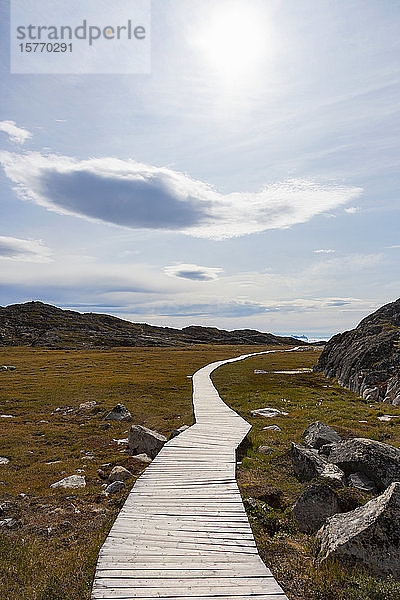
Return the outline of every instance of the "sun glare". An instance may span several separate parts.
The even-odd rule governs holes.
[[[243,1],[226,3],[209,16],[207,23],[202,27],[193,41],[204,60],[217,72],[219,76],[229,80],[243,80],[260,70],[270,48],[270,34],[268,30],[268,23],[265,12],[261,10],[257,4]]]

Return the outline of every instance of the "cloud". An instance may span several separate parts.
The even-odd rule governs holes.
[[[268,185],[259,192],[218,193],[211,185],[191,178],[185,174],[166,168],[147,165],[130,160],[122,160],[114,158],[102,158],[79,161],[70,157],[54,155],[44,155],[34,152],[21,155],[4,152],[0,154],[0,161],[9,179],[13,181],[20,196],[33,201],[50,210],[132,229],[146,229],[179,232],[197,237],[220,239],[246,235],[273,229],[283,229],[309,220],[314,216],[336,208],[360,196],[363,189],[329,184],[319,184],[311,180],[301,179],[292,179]]]
[[[168,276],[182,278],[197,281],[207,281],[214,280],[218,279],[218,274],[224,270],[220,268],[211,267],[207,267],[191,264],[178,264],[176,265],[168,266],[164,268],[164,271]]]
[[[22,239],[6,236],[0,236],[0,259],[6,259],[15,261],[36,262],[49,262],[51,259],[51,251],[43,242],[39,241]]]
[[[392,246],[387,246],[384,248],[391,249],[399,249],[400,247],[400,245],[390,245]]]
[[[317,249],[312,251],[315,253],[318,254],[332,254],[336,252],[336,250],[332,249]]]
[[[22,144],[28,139],[32,137],[32,134],[27,130],[23,128],[18,127],[14,121],[0,121],[0,130],[8,134],[10,140],[17,143]]]
[[[350,214],[354,214],[358,212],[359,212],[360,209],[357,207],[349,207],[344,209],[346,213]]]

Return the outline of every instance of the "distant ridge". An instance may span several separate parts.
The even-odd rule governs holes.
[[[228,331],[210,327],[191,326],[180,329],[161,327],[127,321],[110,315],[93,313],[81,313],[69,310],[65,310],[40,302],[33,301],[21,304],[15,304],[0,308],[0,346],[26,346],[56,348],[139,346],[182,346],[198,344],[245,345],[301,345],[305,343],[291,337],[283,337],[248,329]]]

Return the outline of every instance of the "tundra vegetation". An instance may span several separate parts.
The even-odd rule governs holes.
[[[128,455],[125,450],[130,423],[107,420],[105,416],[120,402],[130,411],[133,423],[148,427],[168,436],[173,429],[193,422],[190,376],[199,368],[213,361],[267,349],[259,346],[201,346],[181,348],[116,348],[104,350],[51,350],[15,347],[0,349],[0,364],[17,366],[15,371],[0,371],[0,413],[10,417],[1,417],[1,455],[11,461],[0,466],[0,519],[14,519],[0,529],[0,597],[15,600],[88,600],[98,552],[131,486],[146,466]],[[250,444],[238,468],[238,480],[260,552],[291,600],[386,600],[400,598],[400,584],[392,580],[378,580],[358,569],[346,569],[334,563],[317,570],[313,563],[313,537],[298,531],[289,514],[290,508],[307,485],[298,482],[292,472],[289,449],[292,441],[302,442],[301,434],[311,422],[319,420],[333,426],[343,438],[358,435],[400,446],[400,424],[396,418],[387,422],[377,419],[385,412],[400,416],[400,408],[364,401],[320,374],[305,371],[291,374],[271,372],[312,368],[319,356],[316,350],[291,353],[280,352],[225,365],[213,374],[213,379],[223,399],[253,425],[249,438]],[[114,466],[126,467],[133,475],[121,492],[107,496],[101,493]],[[49,488],[54,482],[74,474],[85,476],[86,487],[78,489]],[[370,495],[347,488],[338,491],[351,509],[371,499]],[[264,407],[280,409],[289,414],[272,418],[251,415],[251,411]],[[276,423],[282,431],[263,428]],[[270,450],[258,452],[260,446],[267,446]]]

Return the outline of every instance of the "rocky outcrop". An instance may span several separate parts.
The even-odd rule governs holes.
[[[335,491],[327,485],[311,485],[303,492],[296,502],[292,509],[292,515],[296,522],[300,531],[314,533],[320,529],[325,522],[327,518],[341,511],[339,498]]]
[[[391,575],[400,580],[400,482],[395,482],[380,496],[370,501],[365,505],[350,512],[335,515],[329,518],[318,534],[319,550],[316,561],[320,564],[332,559],[348,564],[357,564],[361,565],[378,575]]]
[[[364,438],[355,438],[331,445],[328,457],[329,462],[335,464],[348,476],[354,473],[361,473],[374,482],[378,490],[384,490],[392,483],[396,481],[400,481],[400,450],[394,447],[384,443]]]
[[[304,432],[303,436],[308,446],[312,448],[319,449],[323,446],[329,444],[340,442],[341,438],[333,428],[324,424],[324,423],[317,421],[308,426]]]
[[[56,348],[138,346],[181,346],[197,344],[262,345],[306,345],[305,343],[294,338],[277,336],[248,329],[229,331],[221,330],[216,328],[192,326],[181,329],[153,326],[143,323],[133,323],[107,314],[83,313],[62,309],[40,302],[28,302],[23,304],[16,304],[0,308],[0,346],[30,346]]]
[[[293,470],[296,477],[301,481],[309,481],[317,477],[322,477],[334,480],[344,484],[345,482],[345,476],[343,471],[335,465],[329,462],[315,450],[307,448],[299,444],[292,443],[292,449],[291,450]]]
[[[157,455],[167,441],[166,437],[145,427],[139,425],[135,425],[130,428],[128,443],[128,452],[133,455],[139,455],[144,453],[152,459]]]
[[[400,321],[400,298],[398,300],[382,307],[374,313],[362,320],[355,329],[334,336],[326,345],[314,370],[318,372],[322,372],[329,377],[337,378],[340,384],[372,401],[382,401],[395,405],[400,404],[400,350],[398,346]]]

